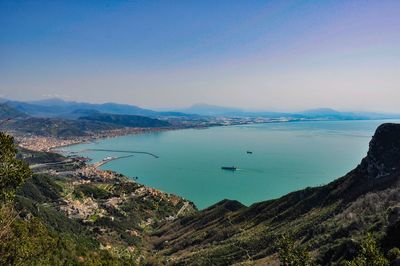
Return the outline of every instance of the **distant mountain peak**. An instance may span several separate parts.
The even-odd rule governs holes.
[[[198,103],[186,108],[178,111],[180,111],[186,113],[196,114],[203,115],[222,115],[226,114],[239,113],[244,112],[239,108],[213,105],[202,103]]]
[[[196,103],[192,105],[191,104],[190,108],[194,108],[192,107],[199,108],[232,108],[234,107],[229,107],[216,105],[204,103]]]
[[[72,103],[72,102],[67,101],[61,98],[54,97],[52,98],[48,98],[40,100],[32,101],[31,101],[28,103],[34,104],[46,106],[59,105],[66,105]]]
[[[326,107],[322,107],[324,108],[318,108],[306,110],[300,113],[305,114],[339,114],[340,112],[334,109]]]
[[[104,113],[117,114],[135,115],[152,116],[160,116],[164,115],[164,113],[138,107],[139,106],[125,104],[111,103],[102,103],[104,104],[69,101],[58,98],[51,98],[47,99],[29,102],[13,101],[8,101],[9,105],[30,115],[40,117],[75,117],[75,110],[93,110]]]
[[[6,103],[0,103],[0,119],[10,119],[27,117],[28,115],[12,107]]]

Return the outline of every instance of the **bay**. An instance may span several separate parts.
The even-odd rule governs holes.
[[[112,150],[126,150],[150,152],[158,156],[158,158],[145,154],[135,154],[131,157],[115,160],[103,165],[101,169],[110,169],[131,177],[137,177],[139,183],[181,196],[194,202],[199,209],[205,208],[223,199],[235,199],[247,205],[260,201],[276,198],[293,191],[307,187],[323,185],[345,174],[356,166],[366,154],[369,142],[377,126],[387,121],[324,121],[302,122],[272,123],[208,128],[204,129],[188,129],[158,132],[104,139],[92,143],[80,144],[67,147],[64,150],[77,152],[81,155],[90,157],[95,162],[109,156],[123,156],[127,153],[104,151],[93,151],[93,149]],[[238,166],[238,171],[222,170],[222,166]],[[251,150],[252,154],[246,152]]]

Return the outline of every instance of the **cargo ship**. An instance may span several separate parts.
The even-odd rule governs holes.
[[[224,170],[236,171],[237,169],[237,167],[233,166],[222,166],[221,169]]]

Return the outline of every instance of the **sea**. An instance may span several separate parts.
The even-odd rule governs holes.
[[[306,188],[324,185],[344,175],[358,165],[367,152],[369,143],[376,129],[380,124],[388,122],[400,122],[399,120],[364,120],[362,121],[312,121],[256,124],[214,127],[203,129],[187,129],[138,134],[98,140],[94,142],[69,146],[64,148],[65,151],[92,158],[92,164],[110,156],[114,157],[125,156],[131,152],[133,156],[110,161],[100,168],[117,171],[147,186],[180,196],[193,202],[201,210],[224,199],[238,200],[247,206],[257,202],[278,198],[290,192]],[[220,167],[236,167],[236,171],[224,170]]]

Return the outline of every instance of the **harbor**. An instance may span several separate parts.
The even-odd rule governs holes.
[[[135,155],[131,154],[129,155],[116,157],[112,157],[110,156],[106,157],[102,160],[93,164],[93,166],[97,168],[110,162],[114,160],[120,159],[127,158],[134,156]]]

